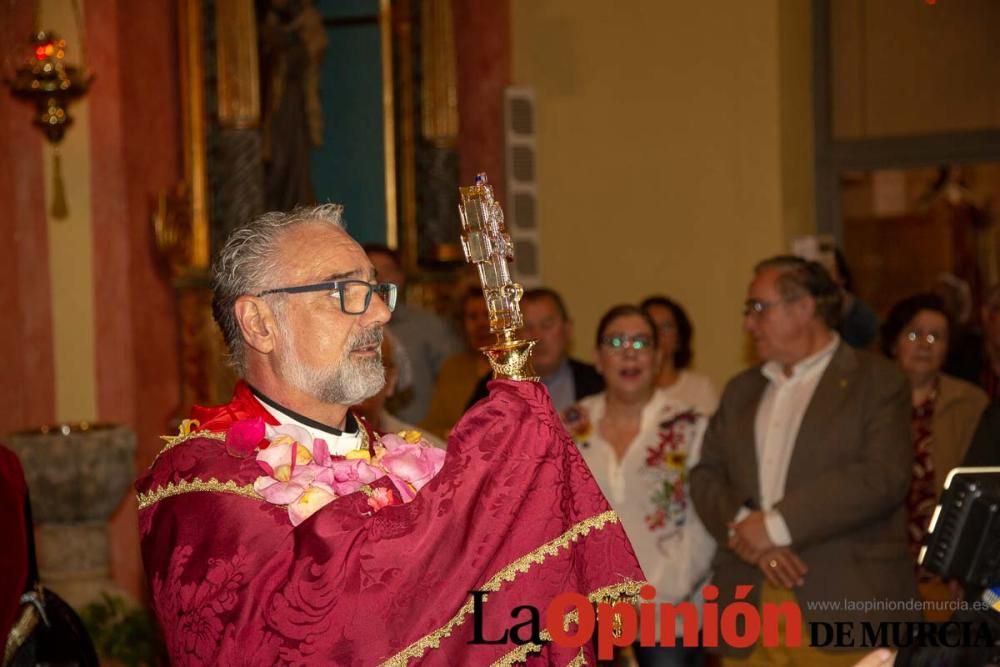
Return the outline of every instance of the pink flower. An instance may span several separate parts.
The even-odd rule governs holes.
[[[434,477],[443,465],[446,452],[425,443],[412,444],[395,435],[389,434],[381,437],[381,441],[386,450],[377,457],[377,463],[392,478],[402,480],[412,487],[412,491],[406,493],[399,488],[405,502],[413,497],[413,491],[418,491]]]
[[[292,425],[283,425],[266,429],[271,442],[267,448],[259,451],[256,458],[259,465],[265,474],[279,481],[286,482],[292,478],[296,465],[307,465],[314,461],[314,448],[325,460],[329,460],[329,453],[325,441],[320,440],[314,441],[306,429]]]
[[[382,487],[383,488],[373,489],[367,501],[368,504],[375,512],[385,507],[393,504],[393,497],[391,492],[388,488]]]
[[[313,483],[314,481],[325,469],[315,465],[301,465],[294,468],[287,479],[281,479],[268,475],[264,475],[257,478],[254,483],[254,490],[268,502],[281,505],[286,505],[297,501]],[[282,477],[284,477],[285,466],[281,466]]]
[[[329,486],[320,482],[315,482],[306,489],[298,499],[288,505],[289,517],[293,526],[297,526],[327,504],[333,501],[337,496]]]
[[[254,489],[266,502],[287,507],[291,523],[296,526],[334,499],[357,492],[378,479],[388,476],[399,492],[403,502],[410,502],[416,494],[442,467],[446,453],[419,439],[419,434],[408,434],[406,438],[395,435],[383,436],[373,459],[367,450],[350,451],[344,456],[331,456],[327,442],[319,438],[313,439],[307,429],[294,425],[266,426],[264,433],[270,440],[269,446],[257,452],[256,461],[263,474],[254,481]],[[366,491],[369,506],[376,511],[396,502],[390,488]],[[238,443],[253,441],[262,429],[256,424],[245,424],[233,438]]]
[[[385,472],[370,465],[367,461],[360,459],[342,459],[334,460],[326,467],[322,471],[316,480],[326,484],[339,496],[348,495],[358,491],[363,486],[372,482],[381,477],[385,476]]]
[[[323,439],[317,438],[312,441],[312,452],[314,460],[318,465],[325,466],[329,465],[331,460],[328,443]]]
[[[228,454],[238,458],[247,458],[265,439],[265,424],[261,416],[238,421],[232,424],[226,433],[225,444]]]
[[[314,439],[308,430],[304,427],[292,424],[285,424],[276,426],[268,425],[266,428],[266,434],[273,444],[275,442],[295,442],[302,446],[311,459],[314,454]]]
[[[297,462],[298,444],[281,439],[277,439],[272,441],[269,447],[259,452],[256,457],[257,464],[264,474],[278,481],[286,482],[290,480],[294,471]]]

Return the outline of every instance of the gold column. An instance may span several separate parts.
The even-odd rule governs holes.
[[[182,111],[182,133],[185,182],[190,198],[190,245],[185,249],[188,256],[187,269],[195,271],[207,269],[210,261],[210,241],[208,211],[206,153],[206,116],[204,96],[204,64],[202,48],[203,25],[201,0],[182,0],[179,4],[181,47],[179,51],[182,77],[181,89]]]
[[[260,103],[256,16],[253,2],[249,0],[216,0],[216,25],[225,29],[216,30],[217,50],[216,58],[217,64],[218,117],[221,127],[236,129],[253,128],[258,126],[260,115]]]
[[[181,376],[181,393],[178,417],[186,415],[191,405],[219,403],[226,398],[233,379],[224,365],[225,349],[211,316],[210,263],[211,250],[206,145],[207,120],[204,91],[203,22],[201,0],[179,0],[179,40],[180,90],[184,179],[173,193],[161,193],[153,221],[158,249],[168,260],[173,277],[178,306]],[[256,68],[256,38],[251,46],[219,43],[219,67],[227,75],[219,77],[219,97],[220,121],[236,125],[255,122],[257,83],[243,78],[248,67]],[[255,28],[252,5],[238,0],[219,0],[217,8],[220,25],[233,25],[235,21],[248,21]]]
[[[393,88],[394,84],[392,30],[392,13],[390,0],[380,0],[379,21],[381,52],[382,96],[384,124],[383,129],[386,200],[386,244],[392,248],[397,248],[399,239],[397,217],[395,138],[395,112]]]
[[[421,53],[423,76],[421,84],[422,114],[422,135],[436,145],[444,147],[454,146],[458,133],[458,113],[454,24],[451,0],[421,0]]]

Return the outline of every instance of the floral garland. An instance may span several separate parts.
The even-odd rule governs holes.
[[[445,452],[432,446],[415,431],[404,431],[398,435],[384,434],[372,448],[351,451],[342,456],[331,454],[327,442],[321,438],[315,438],[303,427],[290,424],[275,426],[267,425],[260,416],[233,423],[226,434],[225,445],[229,455],[245,459],[253,454],[262,473],[253,484],[253,488],[266,502],[287,507],[292,526],[297,526],[318,510],[337,498],[361,491],[368,497],[367,502],[374,512],[398,502],[388,487],[372,489],[370,484],[383,477],[388,477],[403,503],[411,501],[419,490],[433,478],[444,464]]]

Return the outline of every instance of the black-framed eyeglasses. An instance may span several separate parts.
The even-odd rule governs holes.
[[[601,344],[613,351],[618,352],[623,352],[630,349],[639,352],[652,349],[653,341],[651,337],[643,335],[632,336],[615,335],[611,336],[606,336],[601,339]]]
[[[361,280],[341,280],[298,286],[271,289],[260,292],[255,296],[260,297],[271,294],[282,293],[290,294],[323,291],[329,291],[331,297],[338,296],[341,309],[346,314],[358,315],[366,312],[370,305],[373,293],[383,300],[390,312],[394,310],[397,301],[398,287],[392,283],[380,283],[374,284]]]

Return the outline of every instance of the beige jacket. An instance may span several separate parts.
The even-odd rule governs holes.
[[[935,472],[936,491],[939,496],[942,491],[945,479],[950,470],[960,465],[968,449],[981,416],[989,402],[987,394],[980,388],[966,381],[942,373],[939,379],[938,394],[934,408],[932,430],[932,450]]]

